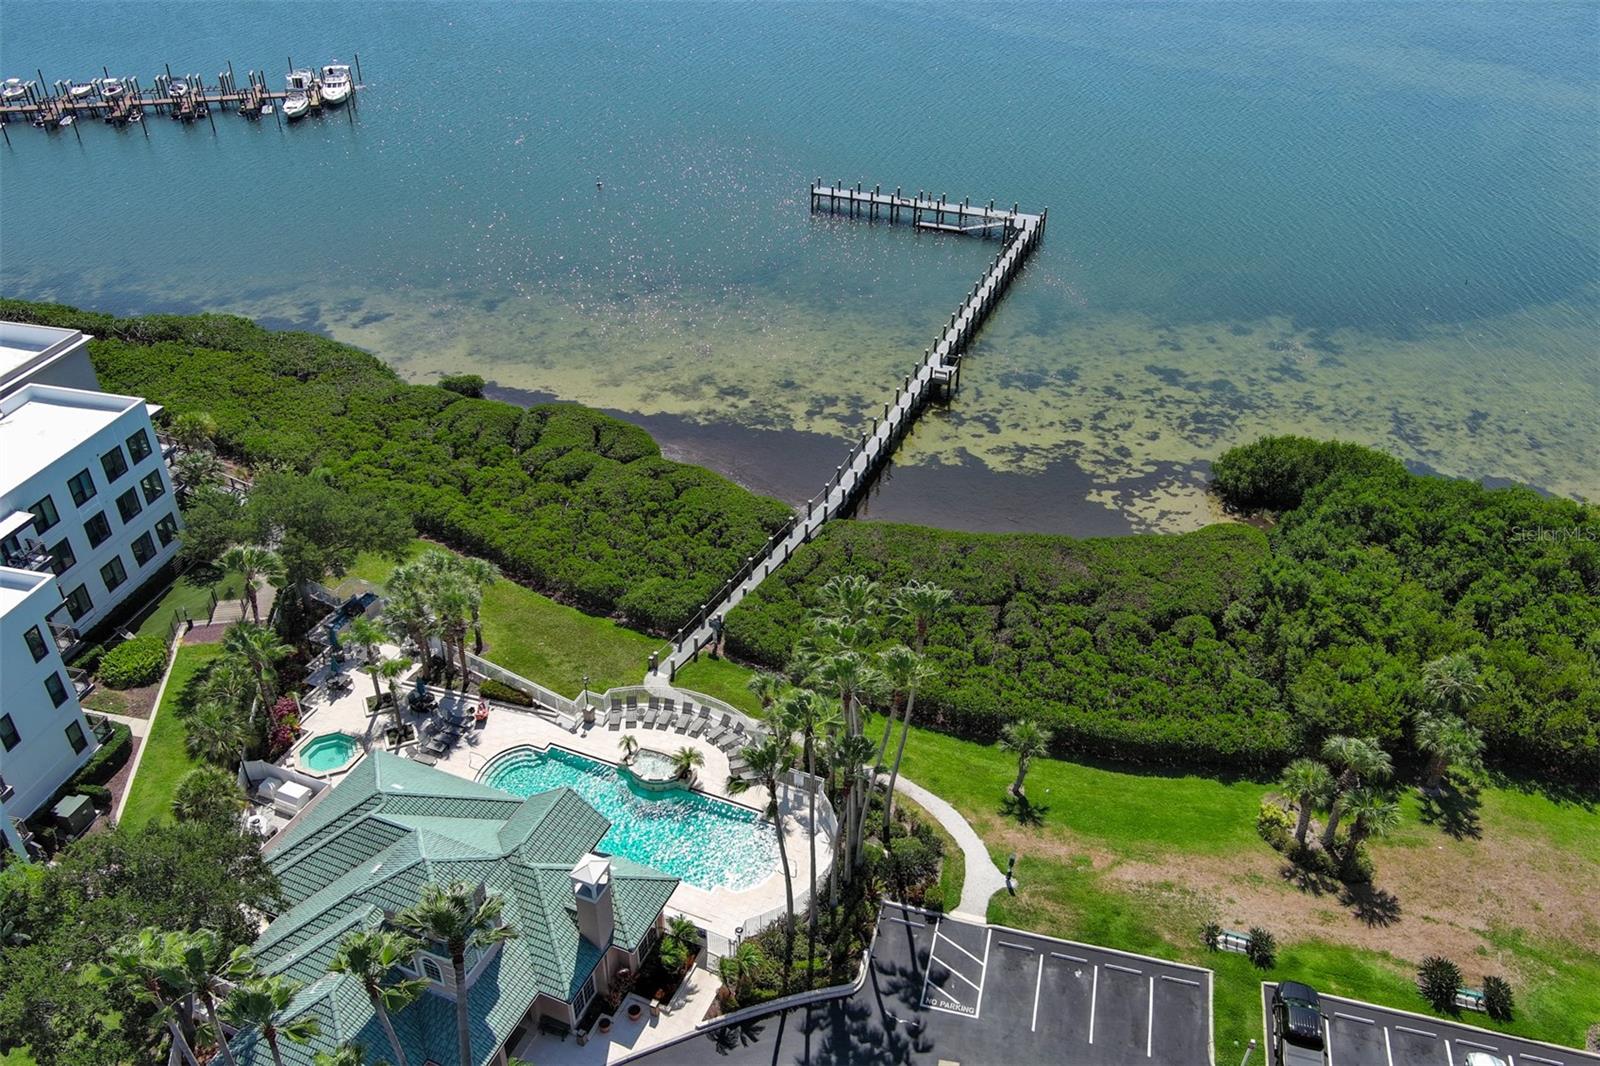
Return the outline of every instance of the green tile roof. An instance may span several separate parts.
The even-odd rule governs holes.
[[[609,828],[607,820],[570,789],[521,798],[385,753],[372,753],[314,805],[267,856],[290,902],[254,946],[262,968],[303,983],[288,1016],[315,1015],[322,1032],[304,1047],[282,1043],[285,1066],[310,1066],[314,1054],[354,1040],[375,1056],[387,1055],[386,1039],[359,984],[325,972],[341,938],[353,928],[378,926],[391,913],[415,904],[425,884],[468,880],[503,896],[503,917],[519,934],[494,953],[469,992],[474,1052],[480,1066],[507,1040],[538,994],[571,1000],[604,953],[578,933],[569,875],[574,863],[594,849]],[[679,882],[647,867],[614,856],[611,860],[615,929],[611,944],[635,951]],[[393,1020],[411,1063],[457,1064],[453,999],[429,992]],[[233,1044],[240,1066],[270,1066],[270,1053],[253,1032],[240,1034]]]

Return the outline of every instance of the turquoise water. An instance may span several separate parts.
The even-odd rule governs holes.
[[[735,891],[753,887],[777,870],[778,854],[775,831],[752,811],[684,789],[660,793],[641,788],[612,766],[555,747],[546,751],[517,750],[495,759],[483,774],[484,783],[522,797],[562,787],[573,789],[612,823],[599,848],[649,866],[701,888],[724,887]]]
[[[1420,467],[1600,496],[1594,462],[1600,389],[1600,16],[1594,3],[1360,4],[538,4],[6,4],[0,7],[0,76],[86,77],[94,73],[269,68],[361,57],[360,106],[287,128],[220,115],[216,126],[13,130],[0,151],[0,291],[122,310],[231,309],[362,343],[417,380],[474,369],[506,388],[588,402],[644,418],[677,456],[704,459],[753,485],[804,500],[836,461],[820,461],[870,417],[970,284],[990,245],[808,216],[803,188],[818,175],[1052,208],[1047,243],[982,337],[953,407],[920,425],[872,513],[1002,528],[1178,527],[1198,520],[1193,480],[1207,457],[1265,431],[1300,430],[1384,445]]]
[[[306,768],[318,772],[326,772],[341,768],[352,760],[358,749],[356,739],[344,734],[326,734],[312,739],[298,752],[297,761]]]

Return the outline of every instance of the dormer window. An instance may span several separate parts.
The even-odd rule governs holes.
[[[443,985],[448,983],[441,967],[432,957],[421,955],[420,960],[422,974],[429,980],[435,983]]]

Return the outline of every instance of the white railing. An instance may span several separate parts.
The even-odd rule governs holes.
[[[541,685],[472,653],[467,653],[468,667],[481,675],[522,691],[549,707],[570,717],[577,717],[580,713],[577,701],[564,697]]]

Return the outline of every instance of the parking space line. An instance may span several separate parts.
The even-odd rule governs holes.
[[[881,917],[885,920],[895,922],[915,928],[921,928],[925,927],[927,923],[923,921],[914,922],[910,920],[886,914]]]
[[[1068,960],[1084,964],[1088,964],[1090,960],[1086,958],[1059,952],[1052,951],[1048,953],[1053,957]]]
[[[1457,1037],[1456,1042],[1462,1044],[1487,1050],[1492,1052],[1497,1050],[1497,1046],[1493,1045],[1489,1045],[1461,1037]]]
[[[1450,1041],[1447,1037],[1444,1042],[1447,1053],[1447,1060],[1448,1066],[1454,1066],[1453,1054]]]
[[[983,965],[985,960],[980,959],[975,955],[950,938],[943,936],[941,932],[936,929],[935,936],[935,942],[941,940],[953,946],[969,957],[973,961]]]
[[[1031,953],[1037,951],[1038,949],[1030,945],[1004,940],[997,941],[1001,946],[1011,948],[1027,951]]]
[[[976,990],[981,993],[982,988],[981,984],[974,982],[953,968],[947,967],[951,975],[959,978]]]
[[[1153,1047],[1153,1019],[1154,997],[1154,975],[1149,978],[1147,1006],[1147,1058],[1152,1057]]]
[[[1163,974],[1161,977],[1162,980],[1186,985],[1194,987],[1200,987],[1200,982]]]
[[[1388,1066],[1394,1066],[1393,1061],[1388,1026],[1383,1027],[1386,1059]]]
[[[1563,1062],[1559,1060],[1554,1060],[1530,1053],[1524,1052],[1523,1057],[1525,1061],[1531,1061],[1549,1064],[1549,1066],[1564,1066]]]
[[[990,952],[990,944],[993,937],[993,931],[991,927],[986,933],[985,946],[985,953],[982,963],[982,970],[980,974],[980,983],[978,987],[978,1002],[974,1009],[973,1018],[978,1018],[981,1013],[983,983],[986,983],[987,965]]]
[[[1437,1039],[1437,1033],[1425,1031],[1398,1024],[1393,1027],[1398,1031],[1405,1032],[1433,1039]],[[1556,1065],[1561,1066],[1561,1064]]]
[[[1036,1032],[1038,1007],[1042,982],[1042,973],[1044,962],[1044,955],[1042,952],[1039,956],[1036,980],[1036,985],[1030,1030]]]
[[[1373,1019],[1344,1013],[1344,1012],[1335,1011],[1335,1016],[1341,1018],[1370,1025],[1376,1024]]]
[[[1334,1066],[1333,1043],[1331,1032],[1331,1020],[1324,1014],[1325,1040],[1325,1047],[1327,1054],[1328,1066]]]
[[[1136,975],[1143,975],[1143,971],[1141,970],[1113,963],[1104,964],[1107,969],[1115,970]]]
[[[1094,969],[1091,996],[1091,1012],[1088,1039],[1090,1045],[1094,1044],[1095,1022],[1098,982],[1098,975],[1099,965],[1095,964]]]

